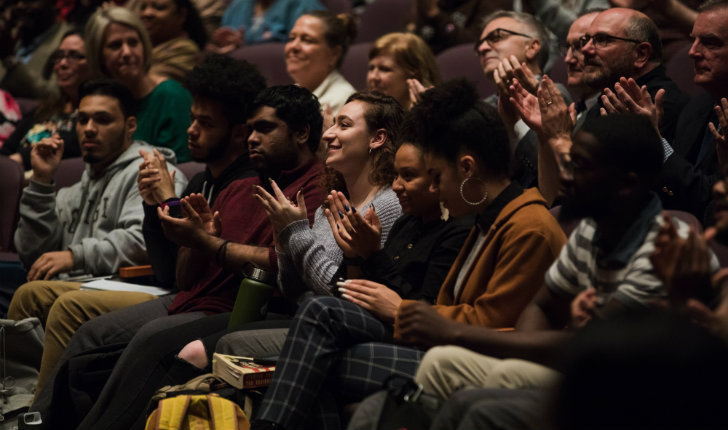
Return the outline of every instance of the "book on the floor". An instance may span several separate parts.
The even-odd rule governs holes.
[[[234,387],[241,389],[254,388],[266,386],[270,384],[273,373],[275,370],[275,365],[261,364],[255,362],[253,358],[236,356],[214,353],[213,358],[213,374],[222,379]]]

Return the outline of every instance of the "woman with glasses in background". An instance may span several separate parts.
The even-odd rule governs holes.
[[[57,133],[65,141],[63,158],[78,157],[80,153],[75,127],[76,115],[79,102],[78,95],[79,86],[89,77],[84,39],[82,33],[78,30],[72,30],[64,35],[58,48],[49,58],[43,72],[45,78],[53,74],[58,87],[58,93],[45,99],[34,109],[23,117],[13,133],[4,144],[1,153],[23,165],[26,171],[31,171],[30,154],[32,145]]]

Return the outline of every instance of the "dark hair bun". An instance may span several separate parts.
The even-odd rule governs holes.
[[[336,15],[336,19],[340,21],[345,30],[345,31],[349,38],[350,43],[352,43],[356,37],[358,32],[358,25],[355,19],[351,14],[345,13],[340,13]]]

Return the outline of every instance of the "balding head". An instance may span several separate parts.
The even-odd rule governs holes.
[[[646,15],[636,10],[624,8],[613,8],[598,14],[591,23],[588,34],[591,38],[581,49],[584,56],[584,81],[596,90],[612,86],[621,76],[639,78],[661,63],[661,45],[657,28],[653,21]]]

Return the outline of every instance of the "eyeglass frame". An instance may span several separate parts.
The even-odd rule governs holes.
[[[493,43],[497,43],[511,36],[518,36],[525,37],[531,39],[535,39],[535,37],[530,35],[525,34],[512,31],[507,29],[501,28],[496,28],[480,39],[475,43],[474,50],[479,55],[479,48],[484,42],[488,42],[488,43],[492,48]],[[509,35],[505,37],[501,37],[497,40],[493,41],[487,40],[493,36],[497,32],[504,32]]]
[[[559,52],[562,57],[566,57],[569,51],[575,52],[580,51],[581,47],[578,39],[575,43],[560,43],[558,48]]]
[[[72,50],[65,51],[63,50],[56,50],[51,54],[49,59],[51,63],[55,65],[59,63],[64,59],[66,59],[70,62],[79,62],[86,59],[87,57],[86,55],[79,52],[80,51]]]
[[[593,35],[586,34],[578,39],[578,45],[580,49],[583,49],[591,40],[595,46],[606,47],[609,41],[614,40],[618,40],[630,42],[637,44],[645,42],[639,40],[615,36],[605,33],[601,32]]]

